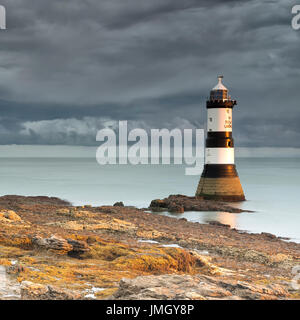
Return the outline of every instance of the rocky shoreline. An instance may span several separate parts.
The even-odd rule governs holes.
[[[188,299],[203,300],[226,299],[300,299],[300,293],[290,285],[294,276],[291,271],[293,267],[300,264],[300,244],[284,241],[273,235],[265,233],[257,234],[248,234],[221,224],[202,224],[189,222],[184,219],[176,219],[117,203],[113,206],[92,207],[88,205],[79,207],[57,198],[38,197],[5,196],[0,198],[0,299],[39,299],[52,300],[87,299]],[[177,195],[161,200],[153,200],[149,208],[154,211],[165,210],[173,212],[182,212],[182,210],[228,211],[237,209],[226,204],[202,199]]]

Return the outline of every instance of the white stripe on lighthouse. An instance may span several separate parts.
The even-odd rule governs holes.
[[[232,132],[232,109],[230,108],[211,108],[207,110],[209,111],[208,112],[207,131],[212,132]]]
[[[234,148],[206,148],[205,153],[205,164],[234,164]]]

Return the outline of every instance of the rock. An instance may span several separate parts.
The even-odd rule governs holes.
[[[56,213],[58,215],[70,217],[75,218],[93,218],[96,214],[90,211],[86,210],[80,210],[78,208],[72,207],[74,208],[62,208],[57,210]],[[84,209],[88,208],[90,207],[84,206]]]
[[[49,238],[42,238],[38,236],[37,236],[32,239],[33,244],[35,245],[51,251],[58,254],[67,254],[73,257],[78,257],[82,254],[90,250],[90,249],[87,243],[83,241],[81,241],[70,239],[67,240],[63,238],[54,235]]]
[[[47,286],[39,284],[36,284],[29,281],[23,281],[21,284],[21,298],[25,300],[36,299],[43,300],[43,296],[44,296],[47,294],[48,290]]]
[[[43,238],[39,236],[33,237],[32,241],[34,245],[49,250],[58,254],[67,254],[68,252],[73,250],[73,246],[72,245],[68,243],[68,241],[60,237],[54,235],[49,238]]]
[[[218,221],[209,221],[209,224],[212,225],[222,227],[230,228],[231,226],[227,224],[224,224]]]
[[[150,205],[149,207],[152,208],[161,208],[161,207],[165,208],[166,206],[166,204],[164,200],[156,199],[157,200],[153,200]]]
[[[151,202],[151,203],[149,207],[150,210],[154,212],[159,212],[168,211],[168,206],[164,200],[157,199],[152,201]]]
[[[170,204],[168,208],[169,212],[174,213],[184,213],[184,207],[180,205],[174,204]]]
[[[201,197],[190,197],[182,195],[171,195],[167,198],[163,199],[157,199],[153,200],[150,204],[149,209],[155,212],[164,211],[176,212],[193,211],[217,211],[237,213],[244,212],[252,212],[248,210],[244,210],[234,207],[230,206],[222,202],[210,200],[205,200]]]
[[[237,300],[260,299],[273,299],[284,298],[289,296],[288,292],[282,287],[278,285],[270,285],[266,286],[250,284],[250,283],[231,280],[223,280],[218,278],[207,276],[175,275],[161,275],[157,276],[141,276],[134,279],[121,279],[118,290],[108,299],[125,300],[143,300],[147,299],[162,300]]]
[[[143,229],[141,228],[136,231],[136,236],[140,238],[152,240],[156,240],[156,241],[160,240],[175,241],[176,239],[177,238],[173,235],[157,231],[158,230],[150,229]]]
[[[96,214],[93,212],[86,210],[78,210],[74,208],[70,210],[70,214],[72,217],[82,219],[87,218],[91,218],[95,217]]]
[[[270,233],[263,232],[260,234],[267,238],[271,240],[273,240],[277,239],[277,236],[274,235]]]
[[[149,209],[153,212],[167,212],[168,210],[168,208],[164,207],[150,207]]]
[[[124,207],[124,203],[122,202],[117,202],[112,206],[117,207]]]
[[[86,224],[84,223],[79,223],[76,221],[70,221],[63,223],[57,222],[54,224],[62,228],[70,230],[79,231],[84,230],[86,226]]]
[[[120,219],[116,219],[109,217],[102,217],[102,220],[89,219],[91,220],[82,220],[84,219],[74,221],[60,222],[51,223],[51,225],[54,225],[64,229],[79,231],[83,230],[90,231],[103,230],[107,230],[111,232],[127,232],[133,234],[137,228],[134,224]]]
[[[23,206],[30,206],[38,204],[39,205],[48,206],[46,205],[53,206],[69,206],[72,204],[67,201],[55,197],[39,196],[29,196],[9,195],[5,195],[7,196],[2,196],[0,199],[2,205],[7,205],[11,206],[16,204],[20,204]]]
[[[48,285],[44,285],[35,283],[28,281],[23,281],[21,284],[21,299],[24,300],[71,300],[80,299],[81,297],[79,293],[68,291],[70,290],[62,290],[58,288]]]
[[[90,249],[87,243],[83,241],[74,240],[70,239],[67,240],[67,241],[73,248],[72,250],[68,252],[68,255],[75,257],[77,257],[86,252],[90,251]]]
[[[221,285],[226,288],[230,290],[235,295],[248,300],[267,300],[271,299],[273,300],[279,297],[288,297],[289,293],[282,287],[276,284],[271,284],[266,286],[254,284],[246,283],[248,282],[239,281],[235,282],[231,281],[224,281]]]
[[[158,300],[189,300],[193,299],[198,300],[204,300],[213,297],[224,298],[230,296],[230,292],[222,288],[212,285],[207,282],[202,282],[196,277],[188,275],[162,275],[158,276],[141,276],[134,279],[122,279],[119,284],[119,288],[115,294],[110,299],[123,300],[145,300],[149,299]]]
[[[204,267],[206,272],[207,271],[209,274],[216,275],[220,275],[223,273],[223,269],[222,269],[215,265],[211,263],[212,259],[212,258],[206,255],[206,256],[200,254],[196,251],[189,251],[189,254],[194,257],[196,262],[196,266],[200,267]]]
[[[291,238],[287,237],[277,237],[278,239],[283,240],[291,240]]]
[[[4,220],[6,222],[21,222],[22,220],[19,215],[17,215],[14,211],[10,210],[1,210],[0,213],[0,220]]]

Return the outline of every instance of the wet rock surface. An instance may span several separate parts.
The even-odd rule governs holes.
[[[171,195],[167,198],[163,199],[159,199],[153,200],[150,204],[149,209],[155,212],[163,211],[176,212],[181,213],[185,211],[218,211],[234,213],[249,212],[253,212],[248,210],[242,210],[242,209],[230,206],[223,202],[209,200],[205,200],[200,197],[190,197],[182,195]]]

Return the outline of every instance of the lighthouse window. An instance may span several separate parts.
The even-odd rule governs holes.
[[[209,121],[212,122],[212,118],[210,116]]]

